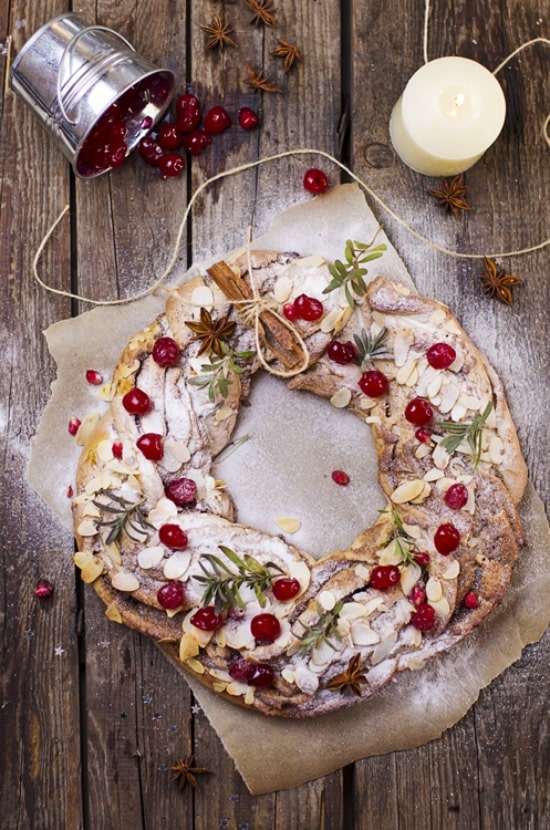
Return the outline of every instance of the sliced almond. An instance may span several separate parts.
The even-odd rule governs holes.
[[[414,341],[413,333],[409,330],[405,330],[397,333],[394,339],[393,347],[394,359],[395,364],[398,368],[404,366],[406,363],[409,350]]]
[[[353,309],[347,305],[339,314],[334,324],[334,333],[337,334],[342,330],[350,319],[353,313]]]
[[[380,642],[380,637],[371,627],[367,620],[356,620],[351,623],[351,637],[354,644],[358,646],[374,645]]]
[[[248,684],[236,681],[231,681],[227,686],[226,691],[229,695],[234,696],[244,696],[248,690],[249,687]]]
[[[422,479],[415,479],[400,484],[393,492],[390,497],[392,502],[395,504],[403,504],[411,501],[419,496],[423,492],[426,482]]]
[[[105,554],[111,561],[115,566],[120,566],[122,561],[120,550],[115,541],[105,547]]]
[[[420,460],[425,457],[431,454],[431,449],[430,445],[421,442],[415,451],[415,457]]]
[[[130,593],[136,590],[140,587],[139,581],[135,575],[126,571],[118,571],[113,577],[111,584],[117,590]]]
[[[449,463],[451,457],[449,454],[441,444],[438,444],[433,452],[433,460],[434,464],[438,469],[443,470],[446,468]]]
[[[436,481],[441,478],[445,475],[443,469],[433,468],[428,470],[424,476],[424,480],[428,482]]]
[[[140,366],[140,362],[138,359],[134,359],[131,363],[127,364],[122,364],[118,367],[117,371],[119,376],[123,378],[129,378],[135,374],[139,370]]]
[[[282,670],[281,675],[285,681],[291,684],[294,683],[295,678],[295,674],[294,670],[288,667],[286,667]]]
[[[299,519],[290,517],[282,517],[275,520],[275,524],[284,532],[292,534],[296,533],[301,527],[301,522]]]
[[[458,560],[453,560],[448,566],[442,574],[442,578],[447,580],[451,580],[457,578],[460,572],[460,564]]]
[[[448,602],[446,598],[442,597],[439,601],[433,601],[430,603],[436,612],[437,616],[444,618],[448,616],[450,612],[450,607]]]
[[[502,441],[500,437],[496,434],[492,434],[489,439],[489,457],[492,463],[496,465],[500,465],[502,463],[504,455],[504,446]]]
[[[480,399],[474,396],[463,393],[458,397],[458,403],[460,404],[468,410],[479,411],[481,404]]]
[[[175,580],[180,579],[184,576],[188,569],[191,561],[191,553],[188,551],[180,551],[175,553],[167,559],[164,565],[163,572],[166,579],[171,580]]]
[[[206,670],[202,663],[194,658],[195,657],[190,657],[185,660],[186,665],[193,671],[198,674],[205,674]]]
[[[336,308],[329,312],[321,321],[320,328],[323,333],[327,333],[332,332],[334,328],[339,317],[341,313],[340,309]]]
[[[191,297],[191,304],[197,307],[203,307],[209,310],[211,309],[214,301],[213,293],[209,287],[205,285],[201,285],[193,290]]]
[[[379,644],[375,648],[371,657],[371,664],[376,665],[384,660],[392,650],[397,640],[397,631],[391,631],[385,635]]]
[[[75,435],[75,441],[77,445],[84,446],[91,434],[98,424],[100,418],[99,413],[93,413],[84,420],[79,427]]]
[[[459,394],[459,388],[453,384],[455,383],[446,383],[442,386],[441,393],[441,400],[439,406],[439,408],[442,413],[449,413],[457,401]]]
[[[336,598],[332,592],[328,590],[324,590],[319,593],[318,597],[318,601],[321,607],[326,611],[331,611],[335,607],[336,603]]]
[[[418,376],[416,372],[416,359],[410,358],[398,371],[395,378],[396,382],[401,385],[414,385]],[[413,377],[413,373],[416,373],[410,384],[409,382]]]
[[[179,646],[179,657],[180,661],[184,662],[198,655],[200,650],[198,641],[193,634],[189,632],[185,632],[181,638]]]
[[[317,690],[319,686],[319,678],[315,673],[302,666],[298,666],[295,671],[295,683],[301,691],[308,695],[313,695]]]
[[[434,577],[430,577],[426,585],[426,593],[427,599],[431,602],[437,602],[442,598],[443,594],[442,586],[440,580]]]
[[[290,296],[293,287],[293,283],[290,277],[286,275],[281,275],[276,281],[273,290],[273,299],[279,304],[285,303]]]
[[[434,375],[434,376],[428,385],[426,390],[427,396],[431,399],[435,398],[438,394],[442,385],[443,378],[442,374],[439,372]]]
[[[98,532],[98,527],[96,522],[91,518],[87,518],[78,524],[77,531],[78,535],[85,537],[90,537],[95,536]]]
[[[400,580],[401,588],[405,596],[409,596],[411,593],[414,586],[418,581],[421,575],[421,569],[417,564],[412,563],[401,569]]]
[[[111,621],[116,622],[120,624],[123,622],[122,616],[119,609],[115,602],[113,602],[106,608],[105,613],[106,617]]]
[[[137,557],[137,560],[140,567],[145,570],[155,567],[163,560],[166,551],[164,547],[160,546],[152,546],[154,547],[145,548],[140,551]]]
[[[350,402],[352,398],[352,393],[350,389],[342,387],[330,398],[330,403],[336,408],[343,408],[347,407]]]
[[[306,563],[302,561],[292,561],[289,566],[289,576],[298,580],[301,586],[301,593],[307,589],[311,580],[311,573],[310,569]]]
[[[84,565],[81,571],[81,578],[84,583],[93,583],[103,572],[104,568],[104,564],[98,557],[92,556]]]
[[[416,498],[411,501],[412,504],[420,504],[424,503],[431,494],[431,490],[432,490],[431,486],[428,482],[424,481],[424,487],[422,491]]]
[[[343,603],[342,609],[340,613],[340,617],[345,619],[352,620],[356,619],[359,617],[364,616],[365,612],[365,607],[362,603],[352,601]]]
[[[430,324],[436,327],[440,326],[444,321],[446,317],[446,312],[442,309],[437,309],[431,313],[430,318]]]

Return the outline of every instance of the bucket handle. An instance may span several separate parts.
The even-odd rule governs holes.
[[[70,119],[63,102],[61,79],[62,71],[65,60],[71,55],[78,40],[87,33],[93,31],[104,31],[109,33],[120,40],[132,51],[136,51],[132,44],[123,36],[108,27],[100,25],[90,25],[85,27],[73,36],[65,48],[60,61],[56,82],[56,94],[60,111],[67,124],[74,125],[78,123],[78,117],[75,121]],[[69,75],[69,79],[73,76]]]

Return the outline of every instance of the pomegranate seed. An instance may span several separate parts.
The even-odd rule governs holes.
[[[165,524],[160,527],[159,532],[159,538],[162,544],[174,550],[182,550],[186,548],[188,544],[188,536],[179,525],[173,524]]]
[[[238,121],[241,128],[247,131],[251,131],[255,129],[259,126],[259,117],[253,110],[247,107],[241,107],[238,112]]]
[[[254,666],[250,661],[245,658],[240,658],[231,663],[228,670],[231,677],[236,680],[246,682]]]
[[[447,368],[453,363],[456,358],[456,352],[454,348],[445,342],[438,342],[429,348],[426,353],[426,357],[429,364],[436,369],[443,369]]]
[[[150,136],[145,136],[139,143],[138,148],[138,152],[141,158],[149,165],[156,167],[159,163],[164,154],[161,146]]]
[[[166,497],[173,501],[177,506],[190,505],[196,503],[197,491],[197,486],[194,480],[187,478],[181,478],[173,481],[168,484],[165,489]]]
[[[279,636],[281,632],[281,626],[277,617],[268,613],[260,613],[252,618],[251,623],[251,632],[257,641],[270,643],[275,641]]]
[[[388,565],[384,566],[378,566],[373,569],[370,576],[370,586],[377,590],[386,590],[395,585],[400,581],[400,572],[398,567],[394,565]]]
[[[54,589],[52,584],[46,580],[40,580],[37,584],[34,590],[34,595],[38,598],[43,599],[52,596]]]
[[[160,160],[158,166],[161,173],[161,177],[163,180],[180,175],[185,168],[185,158],[178,153],[172,152],[164,155]]]
[[[122,459],[123,455],[123,445],[121,441],[117,441],[112,444],[112,452],[114,457],[118,459]]]
[[[469,495],[467,488],[463,483],[457,483],[450,486],[446,492],[444,498],[445,503],[452,509],[460,509],[466,505]]]
[[[185,598],[184,589],[182,583],[178,581],[171,581],[162,586],[157,592],[157,600],[163,609],[174,610],[182,606]]]
[[[283,306],[283,313],[286,318],[291,321],[294,321],[298,319],[298,312],[293,303],[288,303]]]
[[[182,134],[175,124],[164,124],[158,129],[157,138],[157,142],[163,150],[176,150],[183,144],[183,136]]]
[[[344,343],[334,340],[327,346],[327,356],[333,361],[341,365],[351,364],[356,359],[356,351],[354,345],[349,341]]]
[[[415,438],[422,443],[429,444],[431,443],[431,435],[429,431],[423,427],[419,427],[415,432]]]
[[[179,130],[184,133],[190,133],[198,127],[201,119],[201,113],[200,104],[198,98],[191,94],[186,94],[179,97],[176,101],[175,107],[177,119],[176,124]]]
[[[262,663],[252,664],[252,667],[248,674],[247,679],[248,685],[259,688],[266,687],[272,685],[274,678],[274,671],[270,665]]]
[[[72,485],[67,486],[66,497],[70,499],[72,498],[74,494],[74,490],[72,486]]]
[[[415,607],[419,607],[424,603],[426,596],[426,592],[424,588],[419,585],[415,585],[412,590],[411,595],[411,599]]]
[[[478,607],[479,603],[478,596],[472,591],[467,593],[464,597],[463,603],[466,607],[470,609],[474,609]]]
[[[304,188],[309,192],[313,194],[322,194],[329,188],[329,182],[328,178],[324,172],[316,168],[311,168],[304,174],[303,184]]]
[[[295,598],[301,591],[301,586],[299,581],[294,578],[280,578],[275,581],[272,586],[272,590],[275,597],[278,601],[286,602]]]
[[[163,435],[152,433],[145,433],[138,438],[136,442],[137,447],[148,460],[155,461],[160,461],[163,457],[163,447],[162,443]]]
[[[124,408],[129,414],[136,415],[142,415],[149,411],[151,404],[149,397],[145,392],[135,386],[125,394],[122,400],[122,404]]]
[[[386,376],[378,370],[370,370],[363,373],[358,383],[359,386],[365,395],[374,398],[384,395],[388,391],[389,382]]]
[[[211,108],[207,113],[204,119],[203,125],[206,132],[212,135],[219,134],[227,129],[232,123],[228,114],[222,106],[217,105]]]
[[[416,552],[414,558],[416,563],[420,566],[427,566],[430,561],[430,555],[426,552]]]
[[[322,317],[324,309],[322,302],[317,299],[301,293],[295,300],[294,305],[299,318],[305,321],[314,321],[319,319]]]
[[[190,619],[190,621],[193,625],[201,630],[213,632],[220,628],[223,624],[224,621],[222,616],[216,613],[214,606],[206,606],[199,609]]]
[[[436,620],[436,616],[435,609],[426,602],[418,607],[417,611],[412,614],[411,619],[412,626],[421,631],[429,631],[435,626]]]
[[[434,543],[437,551],[443,555],[448,555],[459,547],[461,537],[460,533],[453,524],[448,523],[439,526],[434,535]]]
[[[204,149],[211,144],[211,137],[204,129],[196,129],[185,135],[183,145],[185,150],[190,154],[196,156],[200,155]]]
[[[152,353],[153,359],[159,366],[164,367],[171,366],[177,362],[180,354],[180,350],[175,340],[169,337],[162,337],[155,342]]]
[[[99,385],[103,383],[103,377],[99,372],[90,369],[86,371],[86,378],[87,382],[93,385]]]
[[[78,430],[81,425],[81,420],[75,417],[71,417],[68,423],[68,431],[71,436],[75,436]]]
[[[409,402],[405,410],[405,418],[411,423],[418,426],[424,426],[431,422],[433,415],[433,411],[429,403],[421,398],[417,397]]]
[[[348,474],[341,470],[334,470],[331,475],[332,480],[337,484],[341,486],[346,486],[350,480]]]

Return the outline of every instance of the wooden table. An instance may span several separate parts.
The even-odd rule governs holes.
[[[465,177],[473,210],[456,221],[425,194],[436,183],[407,169],[393,154],[388,135],[389,115],[408,78],[422,63],[423,4],[396,0],[392,3],[321,0],[276,0],[278,29],[250,27],[251,14],[241,0],[214,2],[104,0],[71,4],[58,0],[11,0],[0,11],[0,47],[12,36],[12,58],[38,26],[70,8],[125,35],[143,55],[176,71],[179,90],[194,90],[206,107],[222,102],[233,114],[245,104],[261,111],[262,129],[249,134],[233,126],[188,166],[188,177],[164,182],[135,156],[119,170],[89,182],[73,178],[68,165],[23,104],[11,93],[4,94],[1,111],[0,287],[1,295],[2,502],[0,591],[3,629],[0,760],[2,828],[42,830],[181,827],[199,830],[353,828],[541,830],[548,825],[548,637],[525,650],[521,659],[488,687],[462,721],[436,741],[417,749],[364,760],[296,789],[253,798],[181,678],[151,642],[127,630],[113,630],[93,592],[81,586],[71,565],[72,540],[23,480],[23,471],[55,371],[41,332],[52,322],[77,314],[88,306],[44,291],[31,278],[31,260],[43,235],[66,202],[72,208],[43,255],[39,271],[57,288],[102,298],[130,295],[150,284],[166,263],[188,196],[207,176],[285,148],[316,147],[341,157],[405,220],[435,242],[459,251],[493,252],[527,246],[546,238],[549,195],[548,155],[539,130],[550,108],[547,47],[539,44],[521,53],[500,74],[508,104],[508,119],[499,141]],[[547,250],[499,261],[507,271],[525,277],[510,308],[483,295],[478,261],[451,258],[418,243],[376,203],[373,207],[422,291],[450,305],[468,330],[488,331],[483,344],[504,379],[513,412],[521,418],[520,438],[537,492],[548,499],[547,411],[540,401],[548,392],[547,358],[550,311]],[[259,233],[275,213],[307,197],[300,182],[307,166],[323,166],[336,183],[339,170],[313,156],[271,164],[215,185],[197,204],[179,261],[234,247],[248,223]],[[520,43],[545,34],[549,6],[542,0],[434,0],[429,33],[430,58],[457,53],[493,68]],[[198,791],[180,792],[170,781],[169,764],[194,752],[197,764],[212,770]],[[219,12],[231,25],[240,48],[207,52],[201,26]],[[278,37],[299,45],[305,61],[287,74],[272,53]],[[272,76],[285,94],[255,93],[246,85],[246,62]],[[55,584],[55,596],[47,605],[36,600],[32,590],[40,577]]]

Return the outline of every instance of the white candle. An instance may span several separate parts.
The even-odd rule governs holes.
[[[445,57],[428,62],[413,75],[393,110],[390,122],[390,134],[394,148],[404,162],[419,173],[430,176],[451,176],[461,173],[476,163],[499,135],[505,120],[506,105],[501,86],[491,72],[477,62],[462,57]]]

